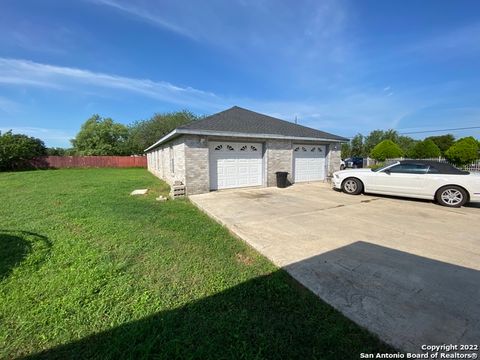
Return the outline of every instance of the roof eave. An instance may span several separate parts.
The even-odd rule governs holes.
[[[308,137],[292,136],[273,134],[258,134],[235,132],[223,131],[201,130],[187,129],[177,128],[162,138],[154,144],[146,149],[145,148],[145,153],[146,152],[172,139],[177,136],[184,134],[191,135],[220,136],[231,137],[254,138],[277,139],[289,140],[304,141],[315,141],[334,142],[341,143],[350,141],[346,138],[337,139],[331,138]]]
[[[155,143],[144,150],[144,152],[146,152],[158,146],[167,141],[172,139],[177,136],[178,132],[178,129],[175,129],[163,137]]]

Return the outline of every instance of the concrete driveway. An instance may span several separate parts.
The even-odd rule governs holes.
[[[293,277],[352,320],[376,334],[384,341],[402,350],[420,352],[421,344],[478,344],[480,337],[480,205],[454,209],[441,207],[430,202],[364,195],[351,196],[331,190],[325,183],[297,184],[287,189],[265,188],[220,191],[190,197],[193,203],[224,225],[279,266],[287,270]]]

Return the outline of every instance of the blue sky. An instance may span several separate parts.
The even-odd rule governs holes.
[[[50,146],[67,146],[83,121],[95,113],[126,123],[148,118],[155,112],[188,109],[198,114],[210,114],[236,105],[290,120],[297,116],[300,124],[347,136],[376,129],[396,128],[401,132],[480,126],[480,1],[431,1],[374,1],[314,0],[310,1],[250,0],[173,1],[167,0],[71,0],[3,0],[0,5],[0,131],[11,129],[42,138]],[[480,136],[480,128],[454,134]]]

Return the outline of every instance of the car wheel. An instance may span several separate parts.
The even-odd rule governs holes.
[[[355,178],[347,178],[342,184],[342,188],[343,192],[344,192],[351,195],[357,195],[361,193],[363,189],[363,185],[361,181]]]
[[[446,186],[439,189],[436,195],[436,199],[440,205],[450,207],[461,207],[467,202],[468,198],[466,191],[462,188],[457,186],[452,185],[450,186]]]
[[[345,165],[342,164],[340,167],[340,170],[344,170],[345,169]]]

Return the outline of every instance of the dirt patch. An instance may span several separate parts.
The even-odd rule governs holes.
[[[254,262],[254,260],[250,257],[247,255],[241,253],[237,253],[235,257],[237,261],[238,262],[248,266],[253,264]]]

